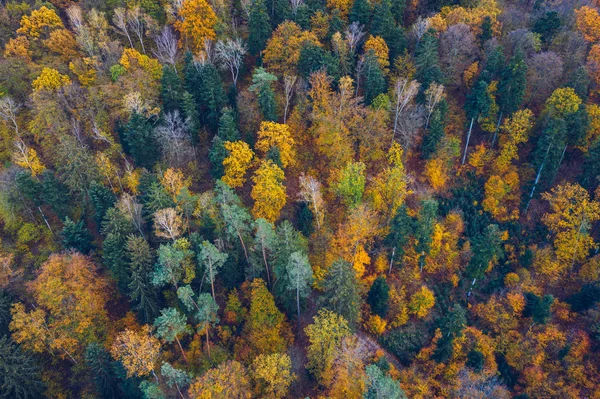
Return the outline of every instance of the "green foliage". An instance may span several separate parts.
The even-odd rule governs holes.
[[[307,80],[310,78],[311,74],[321,69],[325,69],[329,76],[335,77],[339,75],[336,62],[332,55],[321,47],[313,43],[308,42],[301,48],[297,68],[298,72],[300,76]]]
[[[366,367],[367,381],[367,390],[364,396],[365,399],[378,399],[382,398],[397,399],[405,399],[407,398],[399,383],[390,376],[386,374],[376,365],[373,364]]]
[[[89,194],[90,200],[94,209],[94,217],[97,224],[101,223],[105,216],[107,211],[112,208],[116,201],[116,198],[112,192],[106,187],[102,185],[98,184],[93,184],[90,189]]]
[[[511,114],[517,110],[524,98],[526,87],[527,64],[526,64],[521,51],[517,51],[503,72],[498,88],[498,103],[501,110],[507,114]]]
[[[526,301],[526,305],[523,311],[523,317],[531,317],[535,323],[540,324],[546,324],[551,315],[551,311],[550,309],[554,301],[554,297],[551,295],[545,295],[542,297],[528,291],[525,295]]]
[[[117,398],[121,393],[118,387],[118,376],[116,371],[117,367],[115,363],[112,360],[109,353],[99,343],[92,343],[86,348],[85,357],[85,363],[90,369],[97,392],[101,395],[102,398]]]
[[[485,44],[485,43],[493,37],[492,25],[492,21],[490,17],[486,16],[483,20],[480,27],[481,31],[478,36],[481,45]]]
[[[404,51],[405,45],[405,40],[403,30],[396,25],[396,17],[394,13],[398,13],[402,14],[402,9],[393,9],[392,0],[383,0],[379,2],[376,2],[373,7],[373,16],[370,29],[370,33],[374,36],[379,36],[383,38],[388,46],[390,59],[394,59]]]
[[[378,276],[373,283],[368,293],[367,301],[370,306],[372,311],[377,315],[385,319],[388,309],[389,287],[384,277]]]
[[[429,159],[437,153],[441,141],[445,134],[445,130],[447,110],[447,103],[443,99],[433,112],[431,117],[430,122],[422,143],[422,159]]]
[[[379,62],[376,56],[371,49],[365,56],[362,72],[362,76],[364,80],[363,86],[364,88],[364,100],[366,104],[371,104],[376,97],[386,91],[387,85],[384,74],[382,70]]]
[[[250,10],[248,21],[248,46],[250,54],[254,56],[260,56],[260,54],[265,47],[266,43],[272,32],[269,15],[268,16],[266,5],[264,0],[257,0],[252,3]]]
[[[532,31],[540,35],[543,43],[547,45],[551,43],[552,40],[559,31],[562,25],[562,21],[556,11],[549,11],[541,17],[537,19],[533,27]]]
[[[384,347],[397,357],[398,360],[404,365],[409,365],[422,347],[427,343],[430,338],[429,334],[423,332],[414,324],[408,325],[408,326],[392,330],[381,338],[381,341]]]
[[[167,284],[172,284],[176,287],[180,281],[184,279],[186,273],[184,261],[193,254],[192,251],[185,249],[183,245],[177,245],[186,239],[178,239],[175,243],[161,244],[157,251],[158,255],[158,259],[151,277],[152,284],[158,287],[161,287]]]
[[[272,84],[277,81],[277,76],[267,72],[264,68],[260,67],[255,69],[252,78],[252,84],[249,89],[249,90],[257,94],[259,107],[263,116],[263,119],[267,121],[277,121],[275,94],[273,89]]]
[[[298,319],[300,318],[301,304],[301,300],[303,300],[309,296],[311,292],[311,284],[313,280],[313,272],[309,262],[308,255],[299,251],[291,253],[287,266],[287,272],[285,284],[288,291],[291,291],[295,293]]]
[[[150,169],[158,159],[159,155],[157,150],[158,146],[153,132],[153,128],[148,118],[134,111],[128,121],[121,129],[121,134],[126,152],[132,156],[137,165]]]
[[[192,96],[196,104],[196,111],[199,116],[202,123],[207,125],[213,132],[217,129],[221,111],[226,103],[226,96],[223,87],[222,80],[218,71],[214,65],[210,63],[201,63],[194,60],[191,53],[187,53],[185,59],[184,73],[185,77],[185,88]]]
[[[435,224],[438,212],[438,202],[435,200],[424,200],[416,220],[415,227],[415,236],[417,240],[416,251],[422,255],[429,253],[431,242],[431,238]]]
[[[241,138],[238,130],[234,111],[230,108],[225,108],[219,121],[219,127],[218,132],[213,139],[210,151],[209,152],[209,159],[211,162],[211,174],[216,179],[222,178],[224,174],[223,160],[228,156],[228,153],[224,146],[224,141],[237,141]]]
[[[191,378],[189,374],[183,370],[175,368],[170,364],[164,361],[161,366],[161,374],[166,381],[166,384],[170,387],[176,387],[180,393],[184,388],[188,386],[191,381]]]
[[[472,247],[472,255],[466,270],[466,275],[471,279],[480,279],[484,276],[485,272],[490,265],[496,262],[504,257],[504,251],[502,245],[502,233],[499,229],[498,225],[488,225],[485,229],[482,234],[473,238],[471,243]]]
[[[92,236],[82,220],[76,223],[67,217],[64,222],[64,227],[61,233],[63,245],[66,249],[74,249],[86,255],[93,247],[92,242]]]
[[[156,329],[156,335],[161,338],[170,343],[175,341],[180,335],[188,334],[192,331],[187,323],[187,318],[175,308],[168,308],[166,309],[162,309],[160,315],[154,322],[154,326]]]
[[[394,256],[392,260],[396,265],[401,265],[404,257],[406,246],[408,244],[410,236],[414,233],[414,221],[408,214],[406,205],[401,205],[397,210],[391,222],[390,230],[385,240],[386,245],[392,248]]]
[[[350,325],[356,325],[359,321],[362,304],[362,299],[360,294],[359,285],[355,272],[352,266],[349,262],[339,259],[330,266],[327,274],[323,282],[324,293],[320,300],[322,305],[326,308],[340,315],[346,319]]]
[[[183,83],[176,70],[172,65],[164,65],[161,80],[161,98],[163,106],[163,112],[171,112],[181,107],[183,100]]]
[[[0,398],[13,399],[32,399],[40,397],[44,387],[40,374],[40,367],[32,357],[24,351],[7,336],[2,336],[0,339],[0,388]]]
[[[439,65],[438,46],[438,41],[435,32],[429,30],[421,39],[416,46],[414,58],[415,58],[416,78],[421,84],[421,89],[426,90],[432,82],[441,83],[443,75]]]
[[[128,237],[126,249],[129,262],[130,278],[129,277],[128,293],[131,305],[143,322],[148,323],[152,321],[158,312],[158,304],[155,289],[151,282],[151,276],[153,263],[154,259],[152,251],[148,243],[143,237],[132,235]]]
[[[340,197],[347,207],[351,208],[360,204],[365,188],[366,179],[365,174],[366,165],[362,162],[348,163],[339,173],[337,182],[333,188],[335,193]]]

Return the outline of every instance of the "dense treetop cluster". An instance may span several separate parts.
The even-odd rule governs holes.
[[[0,16],[0,398],[185,399],[317,398],[325,399],[600,398],[600,15],[596,1],[432,0],[13,0],[2,3]]]

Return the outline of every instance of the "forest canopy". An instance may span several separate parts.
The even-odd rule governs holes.
[[[600,398],[600,12],[594,1],[429,0],[9,0],[0,5],[0,398],[168,399],[267,399]]]

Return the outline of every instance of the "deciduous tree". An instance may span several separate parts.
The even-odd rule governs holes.
[[[154,368],[160,353],[160,344],[159,340],[151,335],[151,329],[149,325],[145,325],[138,331],[127,329],[117,335],[111,347],[111,355],[122,363],[125,368],[128,377],[135,376],[141,377],[152,373],[155,377]]]
[[[262,162],[252,178],[254,185],[252,189],[251,196],[255,200],[252,213],[255,218],[263,218],[270,222],[274,222],[279,218],[280,212],[286,201],[286,197],[285,186],[283,185],[284,173],[272,160],[267,160]]]

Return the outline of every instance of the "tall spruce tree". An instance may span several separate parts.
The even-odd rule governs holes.
[[[321,298],[321,304],[326,308],[342,316],[348,321],[350,325],[356,325],[359,321],[362,304],[362,300],[357,279],[356,274],[351,264],[345,260],[339,259],[330,266],[327,274],[323,282],[324,292]]]
[[[349,15],[349,22],[356,22],[365,27],[369,26],[371,15],[371,6],[368,0],[354,0]]]
[[[364,81],[363,85],[364,87],[364,99],[365,103],[370,105],[377,96],[385,92],[387,87],[386,79],[379,62],[372,49],[365,55],[362,73]]]
[[[427,89],[432,82],[441,83],[443,75],[439,65],[438,44],[438,40],[435,31],[427,31],[417,44],[415,51],[415,62],[416,72],[415,76],[421,85],[423,91]]]
[[[240,135],[237,127],[234,110],[228,107],[224,109],[220,119],[218,132],[213,139],[210,151],[209,152],[209,159],[211,163],[211,173],[215,179],[220,179],[224,174],[223,160],[228,156],[228,153],[224,146],[224,141],[235,141],[240,140]]]
[[[127,240],[126,248],[130,275],[129,279],[128,292],[129,298],[133,308],[144,323],[151,323],[158,313],[158,303],[155,288],[151,283],[151,275],[153,268],[154,259],[152,251],[148,243],[143,237],[130,235]]]
[[[73,221],[67,217],[64,222],[64,226],[61,233],[63,245],[66,249],[74,249],[83,254],[87,254],[92,248],[92,235],[84,224],[84,220],[82,219],[78,222]]]
[[[259,56],[265,47],[267,41],[271,35],[272,29],[270,22],[269,13],[268,15],[265,0],[254,0],[251,4],[248,21],[248,48],[251,55],[255,56]]]
[[[33,399],[41,397],[44,386],[41,380],[40,372],[40,368],[34,359],[24,351],[7,336],[2,336],[0,339],[0,398],[5,399]]]
[[[277,121],[276,102],[274,90],[272,86],[277,80],[276,76],[266,71],[264,68],[260,67],[255,69],[252,78],[252,84],[249,89],[257,95],[259,107],[263,116],[263,119],[269,121]]]

